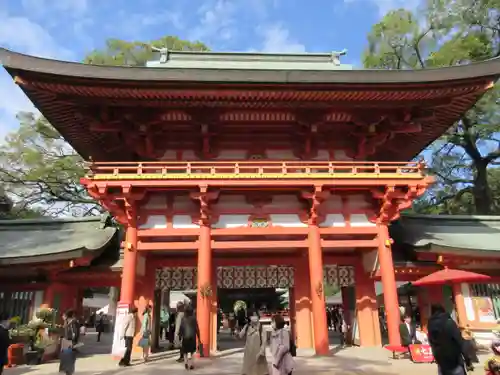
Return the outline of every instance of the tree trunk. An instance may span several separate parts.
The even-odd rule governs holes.
[[[487,167],[487,163],[483,160],[475,163],[476,172],[474,180],[473,194],[476,211],[476,214],[483,215],[492,215],[492,201],[491,192],[488,180]]]

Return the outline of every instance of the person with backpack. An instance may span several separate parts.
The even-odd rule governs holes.
[[[272,375],[291,375],[295,367],[295,362],[292,357],[295,356],[295,345],[290,333],[285,327],[285,321],[281,315],[278,314],[273,316],[271,324],[273,329],[270,340],[270,348],[273,359],[272,368]]]
[[[259,319],[258,313],[252,310],[249,314],[249,321],[243,328],[240,333],[240,338],[245,339],[245,343],[243,360],[242,375],[268,375],[269,371],[266,356],[266,340],[264,336],[263,329]]]
[[[184,355],[184,364],[186,370],[190,370],[194,369],[193,360],[193,355],[197,349],[197,343],[200,350],[200,355],[203,355],[202,351],[199,328],[192,306],[188,305],[184,311],[184,315],[181,322],[179,333],[181,341],[181,350]]]
[[[59,372],[68,375],[72,375],[75,371],[76,354],[75,349],[79,339],[80,329],[79,324],[75,317],[75,314],[73,310],[69,310],[63,315],[64,325],[64,331],[61,343],[61,348],[59,368]]]

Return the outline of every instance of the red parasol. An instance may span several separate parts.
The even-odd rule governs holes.
[[[476,282],[487,281],[491,279],[490,276],[462,270],[443,268],[445,269],[437,271],[418,280],[411,285],[417,286],[436,285],[440,285],[448,283]]]

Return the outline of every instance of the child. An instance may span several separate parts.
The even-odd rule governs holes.
[[[494,355],[487,360],[484,367],[486,375],[500,375],[500,339],[494,339],[491,345],[491,349],[492,349]]]

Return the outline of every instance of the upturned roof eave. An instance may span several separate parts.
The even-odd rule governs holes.
[[[73,79],[118,80],[125,84],[143,81],[153,82],[215,82],[238,83],[267,83],[284,84],[288,83],[305,84],[342,84],[363,85],[398,84],[445,83],[452,81],[466,80],[487,78],[496,79],[500,76],[500,58],[491,59],[486,61],[460,66],[420,70],[335,70],[314,70],[314,63],[310,63],[311,70],[276,69],[221,69],[219,65],[217,69],[185,68],[128,67],[118,66],[102,66],[54,60],[26,55],[0,48],[0,62],[11,75],[16,75],[22,72],[41,75],[49,75],[56,79]],[[204,56],[202,51],[199,56]],[[309,55],[303,54],[304,58]]]

